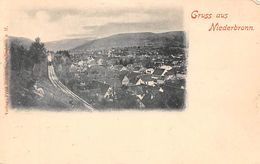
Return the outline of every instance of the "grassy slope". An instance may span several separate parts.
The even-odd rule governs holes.
[[[82,106],[71,105],[69,102],[72,99],[60,90],[54,87],[48,79],[44,78],[38,80],[37,85],[38,88],[42,88],[44,91],[44,96],[41,98],[35,98],[32,100],[28,99],[28,95],[34,95],[31,91],[27,90],[21,82],[25,80],[24,74],[23,76],[19,76],[15,73],[17,72],[12,71],[12,76],[10,80],[10,95],[12,103],[12,107],[16,109],[20,109],[22,108],[26,109],[33,108],[37,108],[47,110],[52,110],[56,111],[63,110],[74,110],[77,108],[81,108]],[[34,102],[28,102],[33,104],[34,105],[25,106],[21,104],[21,101],[32,101]]]

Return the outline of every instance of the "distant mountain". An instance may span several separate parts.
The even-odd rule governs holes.
[[[16,43],[24,46],[24,48],[29,49],[30,46],[33,41],[30,39],[23,37],[18,37],[10,36],[8,37],[9,43],[9,47],[11,43],[12,42],[16,42]]]
[[[173,32],[157,33],[146,32],[142,33],[126,33],[114,35],[104,38],[94,40],[86,42],[86,43],[75,48],[72,50],[82,50],[99,49],[103,49],[115,47],[122,47],[143,46],[159,46],[157,47],[164,46],[180,46],[184,47],[185,45],[185,33],[182,31],[171,31]]]
[[[54,51],[63,50],[67,50],[72,49],[81,45],[89,41],[91,39],[89,38],[79,38],[77,39],[69,39],[61,40],[57,41],[45,42],[45,45],[48,50]]]

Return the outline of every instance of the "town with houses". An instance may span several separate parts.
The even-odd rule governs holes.
[[[54,55],[54,67],[59,80],[71,90],[92,105],[93,107],[101,109],[125,109],[159,109],[163,108],[170,109],[183,109],[185,105],[185,94],[186,88],[185,84],[186,72],[186,49],[183,47],[157,47],[148,45],[140,47],[138,46],[118,48],[112,48],[97,50],[81,50],[57,51]]]

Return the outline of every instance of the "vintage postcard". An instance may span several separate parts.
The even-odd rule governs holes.
[[[62,163],[87,163],[150,164],[227,163],[256,164],[260,163],[259,153],[260,121],[260,60],[260,1],[254,0],[172,1],[138,0],[76,0],[72,1],[64,0],[38,0],[34,1],[0,0],[1,19],[0,98],[0,164],[31,163]]]
[[[111,7],[105,9],[93,8],[92,9],[68,7],[66,8],[39,8],[35,7],[16,11],[20,19],[14,20],[4,29],[8,34],[6,70],[8,75],[6,78],[8,86],[8,107],[18,110],[24,109],[61,110],[71,111],[80,109],[85,111],[100,111],[129,109],[144,110],[160,109],[165,110],[181,110],[185,108],[186,98],[186,83],[188,42],[184,28],[184,10],[179,6],[151,8],[136,7],[132,8],[124,7],[115,8]]]

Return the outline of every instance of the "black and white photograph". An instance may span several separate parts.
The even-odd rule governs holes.
[[[260,76],[260,0],[207,0],[201,1],[189,0],[27,0],[0,0],[1,51],[0,68],[0,164],[260,164]]]
[[[69,8],[65,9],[45,8],[26,9],[19,11],[17,19],[11,21],[8,27],[11,32],[8,35],[8,94],[10,107],[15,110],[30,109],[35,109],[53,111],[90,111],[145,110],[179,111],[185,109],[187,92],[186,85],[188,57],[188,39],[183,27],[183,10],[179,8],[130,8],[104,9],[85,9]]]

